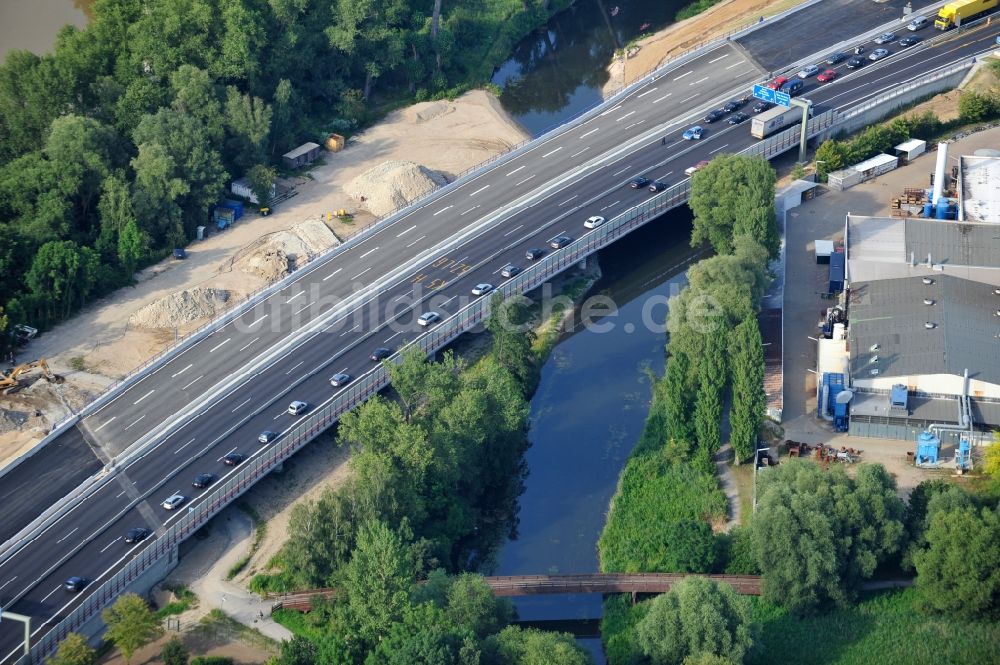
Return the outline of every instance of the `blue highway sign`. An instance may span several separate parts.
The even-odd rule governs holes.
[[[753,96],[768,103],[781,105],[786,107],[790,107],[790,97],[788,93],[783,92],[769,88],[763,85],[754,85],[753,92]]]

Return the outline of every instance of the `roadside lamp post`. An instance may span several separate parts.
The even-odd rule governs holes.
[[[30,656],[30,634],[31,636],[30,624],[31,620],[29,616],[22,615],[17,613],[5,611],[0,607],[0,620],[7,618],[22,622],[24,625],[24,638],[23,647],[25,656]]]

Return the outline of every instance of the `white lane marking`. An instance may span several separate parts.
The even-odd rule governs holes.
[[[56,540],[57,544],[61,543],[71,536],[74,533],[78,530],[79,530],[79,526],[78,526],[76,527],[75,527],[69,532],[67,534],[57,541]]]
[[[725,68],[727,69],[727,70],[737,66],[746,62],[744,58],[743,60],[740,60],[733,64]]]
[[[693,86],[701,83],[708,80],[710,78],[706,76],[696,81],[689,83],[689,86]]]
[[[178,448],[174,451],[174,455],[178,453],[190,444],[194,442],[196,440],[193,438]]]
[[[99,431],[109,424],[117,418],[117,416],[112,416],[109,420],[98,427],[97,427],[95,431]]]
[[[175,378],[180,375],[182,374],[193,366],[193,364],[188,364],[186,367],[179,371],[173,374],[172,374],[171,378]]]
[[[755,72],[756,71],[752,69],[748,69],[740,72],[738,72],[732,77],[735,79],[741,78],[743,76],[747,74],[750,74]]]
[[[359,259],[363,259],[367,257],[369,255],[378,250],[380,248],[377,246],[365,253],[360,256]],[[448,206],[451,207],[453,206]]]
[[[504,234],[504,238],[514,233],[518,230],[522,228],[525,224],[522,224]]]
[[[458,296],[453,296],[447,300],[441,303],[440,303],[439,307],[443,307],[449,303],[457,297]]]
[[[221,462],[227,455],[231,454],[237,450],[237,447],[234,447],[233,449],[221,456],[216,460]]]
[[[629,170],[631,166],[626,166],[625,168],[611,175],[614,177]]]
[[[297,315],[313,306],[314,302],[310,302],[297,310],[293,312],[293,316]]]
[[[616,118],[616,122],[619,122],[627,118],[636,113],[637,112],[633,110],[617,119]]]
[[[43,598],[41,602],[43,602],[47,601],[49,597],[50,597],[57,591],[61,588],[62,588],[62,585],[59,585],[52,591]],[[19,649],[21,649],[21,647],[17,647],[19,648],[14,650],[16,651]]]
[[[138,404],[147,398],[155,392],[155,388],[141,397],[132,404],[136,405]]]
[[[305,291],[303,290],[289,298],[286,302],[286,304],[289,303],[296,298],[305,294]]]
[[[123,431],[127,431],[128,430],[139,422],[143,419],[145,418],[145,414],[141,416],[136,420],[129,425],[125,427]]]
[[[182,390],[185,390],[199,380],[205,376],[203,375],[202,375],[197,378],[193,380],[188,384],[182,387]]]
[[[393,335],[383,341],[385,342],[383,343],[387,343],[396,337],[402,334],[403,332],[404,331],[399,331]]]
[[[620,200],[619,200],[600,209],[601,212],[614,206],[620,203]]]
[[[341,333],[340,337],[346,336],[348,334],[353,332],[357,332],[361,327],[361,324],[357,324],[355,327],[345,331]]]
[[[621,108],[621,104],[620,104],[600,114],[600,116],[605,116]]]
[[[407,293],[399,296],[392,301],[394,303],[399,301],[410,296],[410,295],[411,294]]]
[[[671,96],[672,94],[673,93],[669,93],[651,102],[653,104],[655,104]]]
[[[460,216],[464,216],[464,215],[477,209],[481,206],[477,205],[471,208],[460,214]]]
[[[116,538],[107,545],[102,549],[99,551],[102,553],[106,552],[107,550],[120,540],[121,540],[122,537],[118,536],[120,537]]]
[[[695,93],[695,94],[687,98],[678,103],[683,103],[691,100],[699,96],[699,93]]]
[[[445,207],[434,213],[433,214],[432,216],[436,216],[444,212],[453,207],[455,207],[453,205],[449,205]]]
[[[661,180],[665,178],[673,173],[673,171],[669,171],[661,175],[657,178]]]
[[[514,185],[515,187],[523,184],[531,180],[536,176],[534,175],[531,176],[519,182]]]
[[[695,73],[691,70],[673,79],[675,81],[677,81],[689,75]]]
[[[119,498],[125,494],[127,490],[124,490],[118,494],[115,498]]]
[[[596,128],[594,129],[589,131],[579,137],[581,140],[586,137],[596,132],[600,131],[600,128]]]
[[[269,314],[265,314],[248,325],[248,327],[251,327],[260,323],[269,317]]]
[[[724,144],[724,145],[709,152],[710,155],[720,151],[729,146],[727,145],[729,144]]]
[[[560,203],[559,203],[557,207],[560,207],[568,203],[574,199],[579,195],[573,195],[568,199]]]
[[[406,246],[408,248],[413,246],[422,240],[426,238],[426,235],[424,235],[419,238]]]
[[[372,269],[372,266],[370,266],[364,270],[353,277],[352,276],[352,280],[356,280],[357,279]]]
[[[231,412],[234,413],[241,408],[251,401],[252,398],[248,398],[243,402],[233,409]]]
[[[562,145],[549,152],[540,157],[545,158],[563,149]]]
[[[490,187],[488,184],[484,186],[469,194],[470,197],[475,195],[481,192]]]
[[[290,374],[290,373],[303,364],[304,364],[304,360],[302,361],[301,361],[293,367],[286,372],[286,375]]]
[[[589,145],[581,150],[571,155],[571,157],[575,157],[580,155],[587,151],[589,149]]]
[[[232,337],[228,338],[211,349],[210,348],[210,353],[211,353],[220,348],[231,340],[233,338],[230,338]]]
[[[330,279],[341,272],[344,268],[338,268],[337,270],[322,279],[324,282]]]
[[[6,586],[12,582],[17,579],[18,575],[16,575],[10,579],[6,582],[4,584],[0,585],[0,590],[1,590]]]
[[[509,177],[509,176],[514,174],[523,169],[527,166],[523,165],[519,167],[510,172],[507,173],[505,177]]]
[[[626,130],[636,126],[643,123],[644,121],[645,120],[640,120],[636,122],[631,124],[626,127]]]
[[[653,87],[648,90],[638,95],[637,94],[637,98],[640,98],[657,90],[659,88],[655,87]]]
[[[399,233],[396,237],[398,238],[415,229],[417,225],[414,225]]]
[[[260,339],[260,337],[257,337],[252,340],[243,347],[240,348],[239,351],[245,351],[250,346]]]
[[[730,53],[727,53],[723,55],[714,59],[708,61],[709,64],[711,64],[721,60],[727,57],[729,57]]]

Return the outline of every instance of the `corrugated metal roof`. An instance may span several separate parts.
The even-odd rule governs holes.
[[[958,404],[957,399],[934,398],[910,395],[908,399],[908,419],[919,420],[930,422],[949,423],[958,423]],[[850,404],[851,415],[879,417],[896,417],[896,413],[890,411],[889,394],[856,393]],[[1000,404],[995,402],[981,401],[971,398],[970,402],[973,422],[981,426],[1000,426]]]
[[[960,192],[963,221],[991,223],[1000,223],[1000,158],[991,156],[962,156],[960,160],[961,176],[960,182],[961,188]]]
[[[320,148],[318,144],[311,142],[307,142],[283,155],[283,158],[291,159],[295,159],[302,155],[306,154],[312,150]]]
[[[880,154],[863,161],[851,167],[854,171],[863,172],[888,164],[898,164],[898,156],[884,154]]]
[[[921,147],[921,145],[926,145],[926,141],[919,139],[910,139],[894,147],[896,148],[894,149],[906,152],[912,151],[913,149]]]
[[[880,376],[903,376],[933,374],[961,375],[967,367],[972,377],[984,382],[1000,384],[1000,318],[995,313],[1000,307],[1000,299],[992,286],[938,273],[928,285],[919,277],[853,283],[849,307],[849,333],[852,376],[869,378],[871,369],[877,368]],[[877,351],[870,350],[877,343]]]
[[[1000,227],[992,224],[977,224],[913,218],[908,218],[904,220],[905,228],[905,257],[909,258],[911,251],[916,262],[925,262],[929,254],[934,264],[974,266],[1000,268]]]

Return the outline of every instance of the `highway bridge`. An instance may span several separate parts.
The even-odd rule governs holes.
[[[398,348],[408,340],[432,352],[484,317],[469,289],[478,282],[491,282],[506,294],[532,287],[644,222],[687,199],[685,168],[721,152],[737,152],[755,145],[747,125],[712,125],[702,142],[683,141],[679,134],[713,108],[744,93],[768,73],[739,40],[718,43],[674,63],[595,110],[424,200],[293,275],[235,318],[150,369],[1,480],[0,599],[4,608],[34,617],[33,640],[45,639],[32,662],[67,631],[78,627],[161,557],[174,562],[177,543],[344,412],[385,386],[384,371],[367,358],[376,346]],[[804,94],[822,109],[847,109],[869,101],[897,85],[992,49],[998,28],[988,26],[894,55],[821,87],[814,78]],[[525,250],[563,233],[582,241],[532,266],[524,258]],[[821,43],[788,49],[789,65],[849,38],[825,24]],[[0,624],[0,663],[13,662],[19,652],[20,628],[4,620]],[[36,529],[30,525],[40,513],[89,477],[89,487]],[[626,186],[636,174],[667,181],[673,187],[657,196]],[[587,231],[582,222],[592,214],[617,219],[638,205],[626,222]],[[433,308],[447,319],[426,334],[413,323],[417,315]],[[124,533],[135,526],[149,527],[155,535],[141,544],[125,544]],[[66,593],[61,582],[74,574],[89,582],[79,594]],[[328,377],[344,370],[357,378],[345,388],[332,389]],[[180,510],[164,510],[161,501],[176,491],[188,498]],[[237,450],[251,459],[235,469],[222,465],[223,456]],[[190,483],[199,472],[215,474],[214,485],[194,491]],[[308,401],[310,409],[300,417],[286,414],[292,399]],[[278,440],[262,447],[256,438],[263,429],[280,432]],[[510,262],[526,269],[509,281],[498,274]],[[821,2],[784,20],[815,21],[809,12]]]

